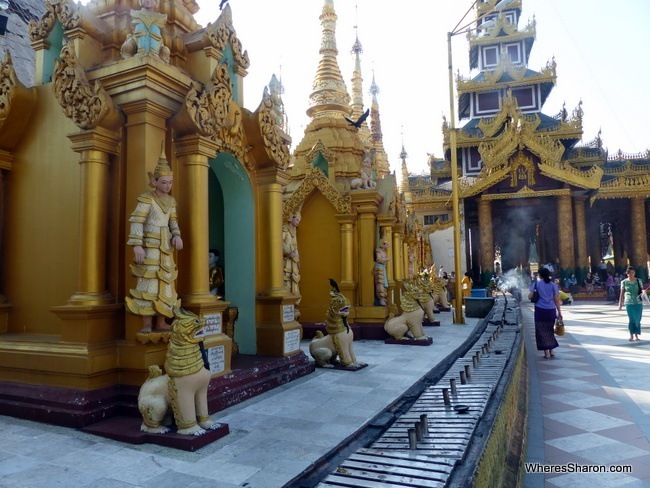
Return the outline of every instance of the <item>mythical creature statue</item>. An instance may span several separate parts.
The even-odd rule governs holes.
[[[334,368],[340,363],[343,367],[360,369],[366,364],[357,362],[353,349],[353,333],[347,322],[347,317],[349,313],[350,302],[340,291],[338,285],[334,280],[330,279],[331,288],[330,295],[330,304],[326,314],[326,327],[327,335],[323,335],[321,331],[317,332],[309,347],[310,354],[319,366],[327,368]]]
[[[419,283],[422,288],[433,298],[434,306],[434,310],[437,311],[436,305],[438,305],[445,310],[451,309],[447,297],[447,284],[448,280],[443,277],[432,275],[429,280],[420,278]]]
[[[375,157],[376,149],[369,150],[366,154],[363,161],[360,176],[351,180],[350,185],[351,189],[375,189],[377,185],[376,181],[373,178],[372,169],[372,165]]]
[[[433,284],[429,281],[423,279],[419,279],[414,285],[418,286],[423,293],[421,296],[422,298],[420,302],[421,307],[423,308],[426,316],[432,323],[437,321],[434,315],[434,313],[440,312],[436,306],[436,302],[433,295]]]
[[[400,301],[401,307],[403,311],[401,315],[395,316],[391,313],[384,326],[385,330],[392,337],[397,340],[420,339],[427,339],[422,326],[422,321],[425,313],[421,303],[429,296],[427,292],[416,284],[404,280],[403,285],[403,290]]]
[[[197,317],[194,313],[174,307],[175,318],[173,322],[164,368],[167,374],[163,375],[159,366],[155,365],[149,367],[149,377],[141,387],[138,397],[138,406],[143,418],[141,430],[145,432],[163,434],[170,431],[172,411],[178,434],[189,435],[201,435],[206,433],[206,429],[216,429],[219,425],[210,419],[208,413],[207,390],[211,376],[207,362],[202,353],[201,340],[195,336],[207,323],[206,319]]]

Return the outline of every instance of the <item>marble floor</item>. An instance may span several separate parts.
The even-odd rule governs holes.
[[[650,309],[645,309],[646,318],[642,322],[642,341],[630,343],[625,310],[619,311],[617,305],[605,302],[578,302],[562,308],[567,333],[558,339],[560,347],[555,350],[556,358],[544,359],[542,352],[536,350],[532,304],[522,304],[522,322],[528,354],[531,387],[527,461],[532,469],[525,477],[525,488],[558,487],[582,488],[607,487],[641,488],[650,486],[650,332],[647,325]],[[546,474],[531,471],[546,469]]]

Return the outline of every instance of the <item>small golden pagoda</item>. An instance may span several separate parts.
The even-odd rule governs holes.
[[[338,65],[335,31],[337,17],[332,0],[325,0],[320,18],[322,29],[320,57],[307,114],[311,119],[294,152],[289,181],[284,190],[283,214],[285,223],[297,212],[301,211],[301,221],[296,235],[300,252],[300,321],[304,324],[323,322],[329,302],[329,278],[336,279],[342,293],[350,300],[352,307],[348,320],[355,324],[383,323],[394,302],[394,284],[403,278],[405,257],[404,228],[405,217],[394,176],[389,175],[388,163],[382,142],[379,108],[376,97],[377,89],[373,79],[374,90],[372,107],[364,111],[360,57],[362,51],[358,36],[352,51],[355,56],[355,67],[352,79],[352,98],[348,93]],[[388,286],[388,306],[377,306],[375,292],[374,257],[381,238],[389,241]],[[371,117],[370,128],[365,118],[369,113]],[[350,122],[358,122],[358,127]]]

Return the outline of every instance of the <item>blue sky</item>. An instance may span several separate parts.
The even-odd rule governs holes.
[[[544,107],[544,114],[555,115],[565,102],[569,113],[583,100],[584,142],[590,142],[601,128],[603,142],[612,154],[620,149],[627,153],[645,152],[650,146],[647,119],[650,115],[650,99],[646,87],[650,78],[648,47],[650,43],[650,2],[643,0],[524,0],[520,29],[534,16],[537,23],[537,36],[529,64],[530,69],[541,70],[554,56],[557,64],[557,84]],[[355,38],[355,24],[364,50],[362,57],[364,100],[369,107],[371,99],[368,93],[373,71],[380,90],[378,97],[385,146],[392,169],[399,169],[402,140],[408,154],[407,162],[410,172],[426,172],[427,153],[442,156],[442,115],[449,117],[446,33],[454,27],[472,4],[471,0],[436,1],[406,0],[395,2],[372,0],[333,0],[338,19],[336,31],[339,67],[350,92],[354,57],[349,53]],[[285,90],[284,101],[295,146],[300,140],[308,120],[306,113],[318,61],[321,36],[320,16],[324,0],[230,0],[235,30],[252,62],[245,80],[244,106],[252,111],[256,108],[272,74],[281,75]],[[468,70],[468,42],[463,35],[455,37],[452,49],[454,70],[466,78],[475,75]],[[202,26],[219,17],[218,0],[198,0],[201,9],[195,17]]]

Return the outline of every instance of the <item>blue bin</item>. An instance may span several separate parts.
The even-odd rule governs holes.
[[[469,292],[471,293],[470,295],[471,297],[480,298],[486,298],[487,294],[487,290],[485,289],[473,289]]]

